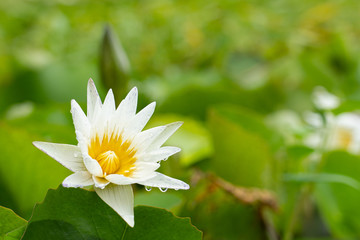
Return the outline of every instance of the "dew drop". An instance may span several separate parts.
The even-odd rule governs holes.
[[[81,156],[81,153],[77,152],[75,152],[74,155],[75,159],[76,158]]]
[[[166,192],[168,189],[169,188],[159,188],[161,192]]]
[[[151,191],[152,189],[152,187],[146,186],[145,187],[146,192],[147,191]]]
[[[176,188],[174,190],[178,191],[180,189]]]

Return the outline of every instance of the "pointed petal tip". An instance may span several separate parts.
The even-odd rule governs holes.
[[[133,191],[131,185],[116,185],[112,184],[102,190],[98,188],[95,188],[95,191],[101,199],[113,209],[130,227],[134,227],[134,198]]]
[[[170,123],[166,125],[164,125],[164,126],[174,129],[173,131],[175,132],[175,131],[179,129],[177,128],[179,128],[185,123],[182,121],[178,121]]]
[[[181,127],[184,123],[183,121],[178,121],[171,124],[177,125],[177,128]]]
[[[71,99],[71,111],[77,104],[78,106],[78,104],[75,99]]]
[[[96,90],[95,84],[92,78],[89,78],[88,83],[88,87],[94,87]]]
[[[40,148],[38,146],[42,143],[38,141],[33,141],[32,143],[36,148]]]
[[[156,102],[154,102],[156,101],[152,102],[148,105],[151,106],[152,111],[154,112],[156,107]]]
[[[37,148],[42,151],[46,153],[44,149],[43,151],[44,147],[43,149],[44,144],[47,144],[47,142],[35,141],[33,141],[32,144]]]
[[[134,215],[124,215],[126,216],[121,216],[128,225],[133,228],[135,224],[134,219]]]
[[[129,91],[128,96],[129,96],[133,95],[137,97],[138,95],[138,89],[136,86],[134,87]]]
[[[37,148],[40,150],[45,152],[46,153],[43,146],[47,144],[52,144],[52,143],[37,141],[33,141],[32,144]]]
[[[173,154],[175,154],[181,151],[182,149],[178,147],[174,147],[175,151],[174,149],[175,153]]]

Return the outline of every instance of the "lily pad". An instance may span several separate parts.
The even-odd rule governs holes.
[[[7,235],[17,230],[18,229],[20,229],[20,237],[16,239],[20,239],[22,233],[27,223],[27,221],[23,219],[16,214],[10,209],[0,206],[0,220],[1,218],[0,225],[0,239],[10,239],[12,238],[7,238]]]
[[[69,188],[64,188],[60,186],[57,190],[49,190],[47,195],[43,203],[36,205],[23,239],[100,239],[104,240],[117,239],[129,240],[134,239],[177,239],[200,240],[203,234],[191,224],[189,218],[180,218],[175,216],[170,212],[164,209],[144,206],[139,206],[135,207],[135,227],[131,228],[123,221],[121,217],[99,198],[95,192],[81,189]]]

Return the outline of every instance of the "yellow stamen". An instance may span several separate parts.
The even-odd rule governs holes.
[[[338,128],[338,143],[341,148],[346,149],[349,147],[353,139],[352,140],[352,135],[350,131],[349,130],[344,128],[340,128],[339,130]]]
[[[105,176],[111,174],[121,174],[127,177],[131,175],[134,170],[134,163],[136,162],[136,158],[134,157],[136,150],[130,147],[131,143],[128,141],[123,141],[121,135],[115,134],[113,133],[109,136],[106,132],[101,141],[97,133],[92,139],[88,147],[89,155],[94,159],[98,161],[102,169]]]

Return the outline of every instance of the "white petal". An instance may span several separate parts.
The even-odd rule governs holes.
[[[86,168],[83,162],[83,160],[79,147],[77,146],[65,144],[52,143],[42,142],[33,142],[34,145],[39,149],[44,152],[51,157],[70,170],[74,172],[81,171],[86,171]]]
[[[88,152],[88,143],[89,145],[88,139],[85,138],[79,131],[75,131],[76,137],[78,141],[78,146],[80,149],[82,153],[83,154],[89,153]]]
[[[94,118],[93,117],[94,111],[99,102],[101,106],[101,100],[98,93],[95,85],[92,79],[90,78],[88,82],[87,91],[87,117],[90,119]]]
[[[177,179],[172,178],[157,172],[156,171],[156,176],[152,178],[145,181],[139,182],[137,183],[145,186],[154,187],[164,188],[177,189],[175,190],[182,189],[189,189],[189,185],[184,182]]]
[[[133,136],[139,133],[145,126],[153,114],[155,109],[156,103],[154,102],[152,102],[144,108],[131,119],[130,119],[125,128],[126,134],[129,136]]]
[[[90,173],[86,171],[79,171],[81,172],[77,172],[71,175],[66,178],[65,179],[62,184],[65,187],[74,187],[74,188],[87,186],[95,184],[92,178]]]
[[[175,122],[164,126],[165,128],[156,138],[152,143],[150,147],[152,149],[156,149],[160,147],[161,147],[162,143],[163,145],[167,139],[184,123],[182,122]]]
[[[144,153],[143,156],[138,156],[139,160],[150,162],[157,162],[163,160],[165,160],[176,153],[181,151],[181,149],[177,147],[167,146],[165,147],[163,147],[157,150],[152,151],[147,153]]]
[[[126,116],[133,115],[131,116],[135,115],[137,106],[138,95],[138,91],[136,87],[134,87],[128,94],[125,98],[120,104],[119,107]]]
[[[88,120],[88,119],[84,113],[81,108],[75,100],[71,100],[71,111],[73,119],[74,127],[75,125],[75,130],[80,132],[84,137],[88,138],[90,133],[90,124]]]
[[[341,103],[340,99],[336,96],[328,92],[324,87],[320,86],[319,86],[315,88],[313,92],[313,101],[316,107],[323,110],[331,110],[337,108],[340,104]]]
[[[104,101],[103,108],[104,113],[113,113],[115,110],[115,102],[114,95],[112,90],[111,88],[108,92]]]
[[[117,121],[119,124],[123,124],[127,119],[131,118],[135,115],[136,111],[137,105],[138,92],[136,87],[134,87],[128,94],[124,100],[122,101],[121,102],[116,111],[116,115]]]
[[[103,172],[101,167],[97,161],[93,159],[89,156],[87,155],[83,155],[84,163],[87,169],[91,174],[96,176],[101,177],[103,176]]]
[[[135,138],[133,139],[131,147],[135,147],[138,150],[143,151],[147,149],[153,142],[158,136],[162,132],[164,131],[165,127],[166,126],[158,126],[144,131],[137,134]]]
[[[96,102],[95,106],[93,110],[92,117],[88,117],[89,121],[91,124],[91,126],[96,126],[96,124],[99,120],[100,116],[101,118],[102,110],[102,104],[100,98],[96,101]]]
[[[127,222],[130,227],[134,227],[134,197],[131,185],[119,185],[109,184],[106,188],[102,189],[98,188],[94,188],[99,197],[112,208]]]
[[[116,174],[110,174],[105,177],[107,180],[115,184],[120,185],[127,185],[132,184],[137,182],[137,181],[131,178],[125,177],[124,175]]]
[[[139,181],[143,181],[151,178],[155,176],[155,172],[160,166],[160,164],[159,163],[149,162],[139,162],[139,161],[135,163],[135,169],[131,176],[133,179],[137,179],[137,183]]]
[[[109,181],[101,177],[92,176],[94,184],[95,184],[95,187],[103,189],[110,183]]]

